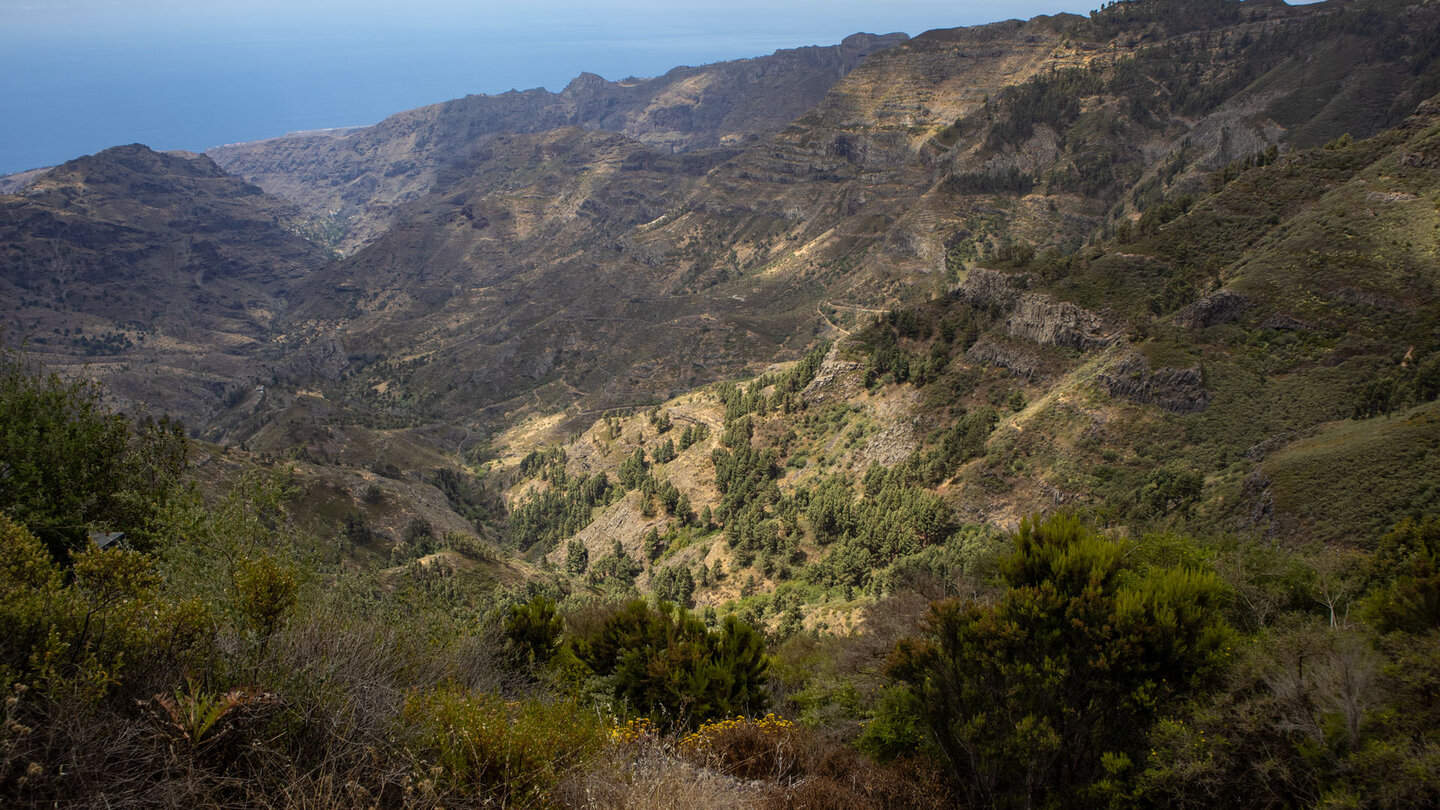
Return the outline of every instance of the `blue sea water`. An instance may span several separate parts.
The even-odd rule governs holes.
[[[883,33],[972,24],[1008,15],[1087,6],[1074,0],[1023,0],[962,10],[946,0],[907,0],[890,5],[851,0],[753,0],[744,15],[727,12],[724,1],[709,7],[658,6],[635,0],[630,5],[574,6],[575,14],[542,16],[557,6],[536,3],[518,16],[476,11],[457,24],[429,22],[385,26],[363,21],[288,25],[280,18],[239,17],[199,28],[169,27],[132,14],[113,30],[96,23],[27,29],[0,24],[0,175],[56,164],[115,145],[139,142],[156,149],[202,150],[216,145],[272,137],[298,130],[369,125],[399,111],[471,94],[543,87],[557,91],[584,70],[612,79],[658,75],[673,67],[767,54],[779,48],[832,44],[859,30]],[[409,0],[430,9],[439,0]],[[648,11],[668,7],[664,16]]]
[[[276,136],[295,130],[372,124],[398,111],[474,93],[544,86],[557,91],[584,69],[614,78],[661,73],[673,66],[766,53],[796,43],[758,36],[748,41],[716,42],[700,37],[678,37],[627,44],[615,40],[526,42],[472,35],[436,34],[387,37],[378,35],[299,41],[281,38],[203,41],[14,43],[0,51],[0,175],[50,165],[117,144],[140,142],[157,149],[203,150],[214,145]]]

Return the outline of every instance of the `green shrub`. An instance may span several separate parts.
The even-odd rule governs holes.
[[[889,689],[883,691],[875,708],[873,717],[865,726],[856,743],[857,750],[880,762],[889,762],[903,756],[911,755],[920,750],[924,742],[925,706],[914,692],[904,689]]]
[[[1434,633],[1377,639],[1362,631],[1336,629],[1321,621],[1293,621],[1264,632],[1238,648],[1228,675],[1214,690],[1196,696],[1154,724],[1136,783],[1136,806],[1180,808],[1245,807],[1428,807],[1440,802],[1440,708],[1434,699],[1434,685],[1440,676],[1440,636]]]
[[[405,705],[401,720],[410,728],[412,757],[417,771],[434,779],[433,788],[438,794],[447,792],[488,805],[512,807],[551,806],[553,789],[568,775],[581,768],[603,747],[609,737],[609,727],[599,716],[571,701],[548,702],[537,699],[510,702],[496,695],[469,692],[449,687],[413,696]]]
[[[633,711],[662,716],[665,723],[693,723],[763,708],[767,700],[764,689],[767,667],[763,639],[753,628],[728,615],[717,631],[708,630],[703,622],[684,609],[665,603],[653,608],[643,600],[634,600],[616,609],[573,642],[576,655],[600,678],[605,690]]]
[[[1000,563],[1001,576],[1010,589],[996,602],[949,600],[933,604],[926,637],[901,642],[892,659],[890,672],[911,687],[925,706],[930,731],[971,803],[1028,806],[1081,801],[1094,795],[1108,773],[1126,758],[1138,758],[1141,739],[1134,729],[1147,727],[1165,702],[1188,691],[1195,677],[1215,663],[1231,634],[1221,612],[1225,588],[1215,574],[1180,567],[1126,572],[1123,562],[1124,545],[1088,531],[1075,517],[1024,520],[1013,538],[1015,551]]]
[[[1440,564],[1434,556],[1416,556],[1410,571],[1375,596],[1369,614],[1381,631],[1402,631],[1410,633],[1425,633],[1440,628]]]
[[[95,701],[125,681],[130,672],[181,667],[204,648],[215,625],[206,605],[195,600],[177,601],[164,597],[152,558],[137,551],[121,549],[91,549],[74,556],[68,583],[38,538],[0,514],[0,687],[21,681],[40,686],[43,693]]]
[[[535,595],[528,603],[511,605],[504,621],[504,632],[521,657],[529,662],[542,664],[550,660],[558,648],[564,625],[563,620],[558,616],[556,603],[542,595]]]
[[[255,633],[263,647],[271,636],[281,627],[286,616],[296,604],[298,582],[294,571],[270,553],[237,561],[233,572],[234,603],[244,625]]]
[[[0,508],[42,540],[55,558],[63,560],[85,548],[89,530],[123,531],[130,546],[148,549],[154,542],[163,510],[180,494],[179,477],[187,463],[188,447],[181,425],[167,420],[132,423],[103,407],[101,388],[90,382],[65,383],[55,374],[46,374],[20,356],[0,346],[0,470]]]

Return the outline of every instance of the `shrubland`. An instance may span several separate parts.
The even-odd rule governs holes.
[[[686,453],[708,462],[715,479],[706,518],[658,513],[657,556],[631,555],[621,542],[597,563],[561,547],[562,571],[536,556],[546,547],[512,539],[500,555],[528,554],[543,563],[527,581],[483,584],[436,560],[386,568],[355,564],[341,528],[317,535],[295,520],[296,482],[284,466],[250,472],[204,491],[185,473],[185,439],[105,411],[93,386],[66,384],[7,354],[6,434],[25,436],[37,481],[72,460],[74,438],[112,430],[113,465],[133,478],[82,477],[67,494],[82,504],[129,480],[149,483],[144,507],[78,514],[66,527],[86,542],[43,542],[58,520],[11,497],[0,525],[0,680],[7,697],[0,749],[0,789],[14,806],[435,806],[489,802],[517,806],[660,806],[702,795],[709,806],[1177,806],[1195,804],[1420,806],[1437,800],[1433,699],[1440,625],[1436,517],[1402,518],[1380,537],[1346,551],[1178,531],[1173,521],[1106,524],[1094,513],[1027,518],[1010,534],[960,522],[936,486],[982,458],[948,447],[952,433],[983,450],[995,413],[968,428],[965,415],[898,463],[863,467],[842,452],[826,470],[786,467],[786,452],[843,450],[854,416],[764,447],[768,419],[807,414],[815,406],[779,393],[806,390],[820,372],[825,346],[807,364],[714,394],[721,425],[666,462],[614,447],[633,497]],[[516,478],[588,504],[591,515],[627,504],[574,486],[563,454],[552,451],[520,464]],[[100,549],[86,531],[134,531],[138,542]],[[707,545],[719,564],[691,567],[683,553]],[[628,576],[589,576],[606,559],[622,561]],[[453,552],[472,567],[500,562]],[[859,629],[827,630],[823,615]],[[48,396],[49,409],[15,406]]]
[[[193,443],[176,424],[112,414],[99,387],[52,377],[12,352],[0,359],[0,790],[6,806],[1145,807],[1419,807],[1440,805],[1440,491],[1437,486],[1440,127],[1434,106],[1294,113],[1296,141],[1214,166],[1183,146],[1157,167],[1118,136],[1210,110],[1238,89],[1275,81],[1296,41],[1392,33],[1400,57],[1425,44],[1361,5],[1241,33],[1208,34],[1250,13],[1232,3],[1114,3],[1077,32],[1137,31],[1126,56],[1029,78],[933,136],[971,142],[990,168],[952,173],[936,193],[982,195],[996,208],[955,233],[937,262],[955,283],[923,304],[872,311],[825,302],[815,310],[839,339],[794,345],[796,360],[626,408],[520,416],[479,439],[462,429],[423,449],[415,432],[438,396],[407,390],[425,359],[356,361],[395,385],[353,374],[330,391],[383,400],[385,417],[338,440],[323,419],[352,407],[298,392],[256,443],[294,463]],[[1073,205],[1067,194],[1104,202],[1062,240],[1003,229],[1007,206]],[[1050,136],[1066,158],[1039,176],[1015,167],[1018,145]],[[1391,127],[1370,138],[1317,136],[1349,117]],[[1143,44],[1180,32],[1191,54]]]

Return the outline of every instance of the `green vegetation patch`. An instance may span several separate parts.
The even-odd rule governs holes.
[[[1278,516],[1286,534],[1322,542],[1369,548],[1397,517],[1440,509],[1440,405],[1429,403],[1393,417],[1340,422],[1315,435],[1288,446],[1267,460],[1261,469],[1270,480]]]

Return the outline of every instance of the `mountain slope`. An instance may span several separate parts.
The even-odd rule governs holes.
[[[315,218],[337,217],[348,231],[342,244],[348,250],[366,243],[391,223],[395,207],[430,190],[447,165],[467,158],[490,135],[540,132],[572,125],[630,136],[663,153],[735,146],[777,130],[814,105],[834,83],[872,53],[904,40],[904,34],[877,35],[855,34],[837,46],[789,49],[766,56],[696,67],[679,67],[660,77],[609,82],[594,74],[581,74],[559,93],[536,89],[493,96],[472,96],[397,114],[372,127],[340,132],[302,133],[264,141],[223,146],[208,151],[218,164],[275,194],[297,202]]]
[[[1216,173],[1214,189],[1184,210],[1172,208],[1068,257],[1011,258],[973,269],[951,300],[890,320],[869,342],[873,374],[930,377],[969,410],[1014,400],[1013,414],[1003,417],[980,457],[957,470],[951,495],[969,513],[1007,520],[1060,503],[1096,510],[1104,519],[1140,523],[1179,521],[1220,532],[1257,531],[1282,538],[1365,546],[1399,515],[1433,509],[1434,415],[1440,368],[1439,162],[1440,104],[1432,100],[1401,125],[1362,142],[1343,138],[1323,147]],[[942,340],[945,322],[975,324],[968,346]],[[1409,409],[1404,425],[1375,425],[1391,411]]]
[[[1115,4],[1088,18],[1065,15],[928,33],[853,62],[876,38],[824,50],[676,72],[646,85],[593,87],[598,100],[631,93],[629,106],[583,105],[585,81],[540,105],[561,117],[633,128],[637,137],[576,127],[507,134],[506,126],[548,127],[548,119],[484,113],[523,101],[478,98],[405,114],[362,132],[313,136],[336,148],[286,142],[325,155],[293,164],[296,188],[326,177],[316,193],[386,194],[388,228],[349,256],[311,272],[300,270],[228,346],[273,339],[254,381],[271,385],[270,398],[206,420],[212,437],[238,443],[261,435],[271,451],[299,449],[315,431],[267,430],[267,418],[286,425],[304,396],[323,392],[336,407],[334,418],[391,429],[441,423],[471,435],[533,411],[564,411],[580,426],[592,411],[658,402],[690,388],[797,356],[817,339],[845,336],[882,310],[943,295],[962,284],[973,304],[1009,313],[1008,327],[985,333],[970,353],[1032,379],[1052,379],[1071,368],[1064,351],[1087,350],[1171,329],[1158,314],[1194,304],[1189,322],[1206,322],[1258,297],[1240,278],[1218,299],[1203,299],[1228,279],[1226,267],[1268,235],[1268,219],[1238,219],[1193,202],[1257,164],[1285,163],[1289,151],[1343,135],[1368,136],[1404,120],[1398,112],[1439,82],[1440,11],[1398,0],[1311,4],[1146,1]],[[808,75],[818,59],[844,74],[815,106],[779,131],[729,148],[656,149],[636,112],[685,82],[735,82],[768,64],[749,101],[719,91],[708,132],[740,132],[764,95]],[[1089,243],[1149,238],[1165,222],[1197,222],[1203,210],[1228,229],[1210,244],[1168,247],[1163,262],[1136,249],[1096,258]],[[1140,382],[1134,394],[1185,411],[1206,402],[1163,349],[1144,354],[1149,369],[1173,367],[1175,390]],[[1405,274],[1389,273],[1369,285],[1346,282],[1354,301],[1392,299]],[[1310,291],[1303,269],[1271,277],[1270,298]],[[1305,174],[1300,188],[1281,208],[1327,190],[1325,176]],[[1279,317],[1310,325],[1314,316],[1296,310]],[[1116,355],[1147,379],[1133,354]],[[1356,196],[1329,205],[1364,205]],[[1328,251],[1322,238],[1306,250]]]
[[[1363,142],[1347,139],[1217,175],[1215,188],[1169,219],[1099,241],[1060,265],[1013,258],[975,267],[955,292],[915,307],[892,309],[867,329],[750,381],[693,390],[645,411],[596,419],[581,431],[557,417],[536,418],[499,435],[493,447],[510,478],[511,539],[520,550],[571,568],[576,588],[614,587],[613,548],[639,562],[619,579],[669,599],[683,578],[683,598],[714,607],[733,606],[780,633],[803,603],[806,626],[846,626],[868,595],[907,588],[978,565],[993,537],[979,524],[1012,529],[1027,515],[1063,507],[1135,537],[1166,531],[1370,552],[1396,521],[1440,507],[1440,97],[1398,126]],[[1219,263],[1204,296],[1175,296],[1170,280],[1186,278],[1199,255]],[[1076,295],[1094,290],[1127,291],[1097,300]]]
[[[841,335],[867,312],[943,294],[981,258],[1073,256],[1087,241],[1139,226],[1207,190],[1212,172],[1265,151],[1339,136],[1372,134],[1403,119],[1394,113],[1439,77],[1433,44],[1440,22],[1435,9],[1386,0],[1305,6],[1149,1],[1115,5],[1090,19],[1062,16],[929,33],[872,55],[836,84],[819,104],[782,131],[732,154],[662,155],[637,142],[571,131],[501,136],[436,173],[432,192],[396,210],[396,227],[367,248],[317,275],[288,323],[309,341],[338,341],[351,354],[405,364],[403,385],[395,368],[352,369],[347,391],[407,390],[384,407],[412,408],[411,418],[483,422],[518,408],[570,406],[579,411],[658,401],[682,389],[793,355],[817,337]],[[1068,294],[1085,307],[1147,307],[1118,300],[1150,286],[1076,277]],[[1172,285],[1171,296],[1193,296],[1200,282],[1193,272]],[[981,350],[1004,354],[997,337]],[[1351,110],[1357,93],[1370,103]]]
[[[140,145],[114,148],[64,164],[41,175],[21,194],[0,196],[0,302],[11,342],[29,339],[31,351],[51,366],[88,365],[121,399],[197,421],[218,405],[221,395],[253,370],[251,361],[270,336],[271,321],[298,282],[329,259],[328,253],[296,233],[302,220],[295,208],[228,174],[205,156],[155,153]]]

